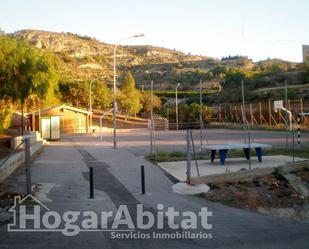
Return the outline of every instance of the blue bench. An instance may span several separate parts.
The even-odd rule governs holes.
[[[220,161],[221,165],[224,165],[228,150],[233,149],[243,149],[246,159],[248,160],[250,159],[250,155],[249,150],[250,149],[255,149],[257,158],[259,162],[262,162],[262,148],[268,148],[272,147],[271,145],[267,144],[251,143],[249,148],[249,144],[247,143],[232,143],[228,144],[219,144],[207,145],[203,147],[207,150],[210,150],[210,158],[212,163],[215,159],[216,151],[219,151]]]

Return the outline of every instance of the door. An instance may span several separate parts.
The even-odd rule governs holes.
[[[50,118],[42,117],[41,122],[42,138],[46,139],[50,139],[51,137],[51,125]]]
[[[52,116],[51,119],[51,139],[60,139],[60,116]]]

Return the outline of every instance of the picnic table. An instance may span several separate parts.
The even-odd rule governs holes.
[[[254,149],[255,149],[257,158],[259,162],[262,162],[262,148],[269,148],[272,146],[268,144],[252,143],[250,144],[250,148],[248,143],[230,143],[226,144],[217,144],[207,145],[203,147],[207,150],[210,150],[210,158],[212,163],[215,159],[216,151],[219,151],[220,161],[221,165],[224,165],[228,150],[233,149],[243,149],[246,159],[250,160],[250,156],[249,149]]]

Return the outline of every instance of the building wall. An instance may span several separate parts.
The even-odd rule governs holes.
[[[60,123],[61,133],[83,133],[88,132],[88,127],[89,123],[88,119],[88,115],[64,109],[63,111],[61,110],[57,110],[51,111],[47,113],[41,114],[41,117],[48,116],[60,116]],[[35,123],[35,130],[39,131],[39,118],[40,117],[36,116]]]
[[[60,124],[61,129],[61,133],[83,133],[87,132],[87,115],[80,113],[76,113],[71,111],[65,110],[63,111],[65,112],[61,112],[61,119],[60,117],[61,123]]]
[[[303,56],[303,62],[309,62],[309,45],[304,45],[302,46]]]

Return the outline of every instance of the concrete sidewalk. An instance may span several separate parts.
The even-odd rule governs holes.
[[[111,149],[109,143],[95,142],[93,138],[73,137],[69,140],[51,143],[32,164],[32,181],[41,185],[38,197],[43,199],[49,208],[56,211],[77,210],[92,210],[98,213],[104,210],[115,210],[120,204],[126,204],[130,206],[130,213],[138,203],[144,204],[146,208],[155,212],[158,202],[166,207],[171,206],[180,211],[188,210],[198,212],[203,205],[214,213],[209,221],[213,226],[212,233],[214,238],[203,240],[161,240],[157,239],[143,240],[112,240],[102,232],[81,233],[74,237],[66,237],[59,233],[17,233],[7,232],[5,226],[0,226],[1,242],[1,248],[41,248],[45,247],[54,248],[166,248],[250,248],[291,248],[306,249],[309,242],[307,234],[309,227],[309,222],[298,222],[286,219],[269,216],[249,211],[231,208],[218,204],[209,202],[197,197],[180,195],[172,191],[173,184],[160,168],[124,149]],[[89,200],[88,166],[94,166],[94,172],[95,200]],[[147,195],[140,195],[140,165],[145,165]],[[16,174],[7,181],[13,187],[24,186],[24,174]]]
[[[212,162],[209,160],[198,160],[198,167],[200,176],[208,176],[240,171],[249,169],[248,160],[241,158],[229,158],[222,166],[219,161]],[[271,168],[280,166],[292,162],[293,158],[289,156],[279,155],[274,156],[263,156],[263,160],[260,164],[256,158],[251,158],[251,169],[267,168]],[[162,162],[157,164],[164,170],[180,181],[186,181],[186,173],[187,161],[177,161],[173,162]],[[191,161],[191,177],[197,177],[198,175],[195,161]],[[295,162],[303,161],[308,159],[306,159],[296,157]]]

